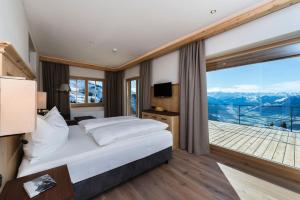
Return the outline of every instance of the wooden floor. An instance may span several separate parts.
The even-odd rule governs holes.
[[[291,132],[258,127],[213,121],[209,121],[209,125],[210,143],[219,146],[232,150],[247,154],[291,167],[300,168],[300,133]]]
[[[235,169],[226,165],[217,162],[213,156],[198,156],[192,155],[180,150],[173,151],[173,157],[170,162],[148,172],[128,182],[97,197],[93,200],[175,200],[231,200],[240,199],[251,200],[255,199],[260,200],[268,199],[277,200],[293,200],[300,199],[299,194],[273,184]]]

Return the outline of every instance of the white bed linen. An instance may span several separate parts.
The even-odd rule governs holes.
[[[100,118],[93,119],[83,120],[78,123],[79,126],[84,129],[86,133],[90,130],[94,129],[95,128],[104,126],[111,125],[124,122],[135,120],[139,120],[139,118],[131,116],[118,116],[118,117]]]
[[[155,132],[164,130],[168,128],[168,124],[156,120],[148,119],[137,120],[119,123],[112,125],[104,126],[93,129],[88,132],[88,134],[92,135],[92,136],[99,145],[102,146],[108,145],[118,140],[120,140],[135,137],[136,135],[147,134],[150,132]]]
[[[34,163],[29,163],[31,162],[24,157],[19,169],[18,177],[24,176],[48,169],[66,164],[67,164],[69,171],[72,183],[76,183],[102,173],[150,155],[172,146],[172,134],[167,130],[147,134],[119,141],[107,146],[101,147],[98,146],[89,135],[84,134],[82,129],[78,126],[70,126],[69,140],[66,144],[51,155],[41,159]]]

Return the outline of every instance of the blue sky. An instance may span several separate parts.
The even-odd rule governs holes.
[[[296,57],[294,58],[283,59],[279,60],[261,63],[242,66],[243,67],[238,67],[221,70],[213,71],[207,73],[207,82],[208,92],[275,92],[300,92],[300,57]]]

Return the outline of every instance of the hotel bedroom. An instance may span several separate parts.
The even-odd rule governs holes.
[[[140,200],[165,199],[229,199],[262,199],[295,200],[300,199],[300,44],[300,0],[228,0],[225,7],[223,1],[136,0],[116,1],[92,0],[88,1],[78,0],[0,0],[0,200],[50,199],[65,200],[135,199]]]

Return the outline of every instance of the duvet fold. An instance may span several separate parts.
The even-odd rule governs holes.
[[[108,145],[116,141],[129,138],[130,137],[134,137],[147,134],[158,131],[164,130],[168,128],[168,125],[165,123],[150,119],[141,119],[139,120],[133,120],[112,125],[99,127],[91,130],[88,132],[94,139],[99,146],[103,146]]]
[[[84,129],[86,133],[93,129],[104,126],[111,125],[124,122],[135,120],[139,120],[139,118],[130,116],[119,116],[117,117],[103,118],[99,118],[93,119],[83,120],[78,123],[79,126]]]

